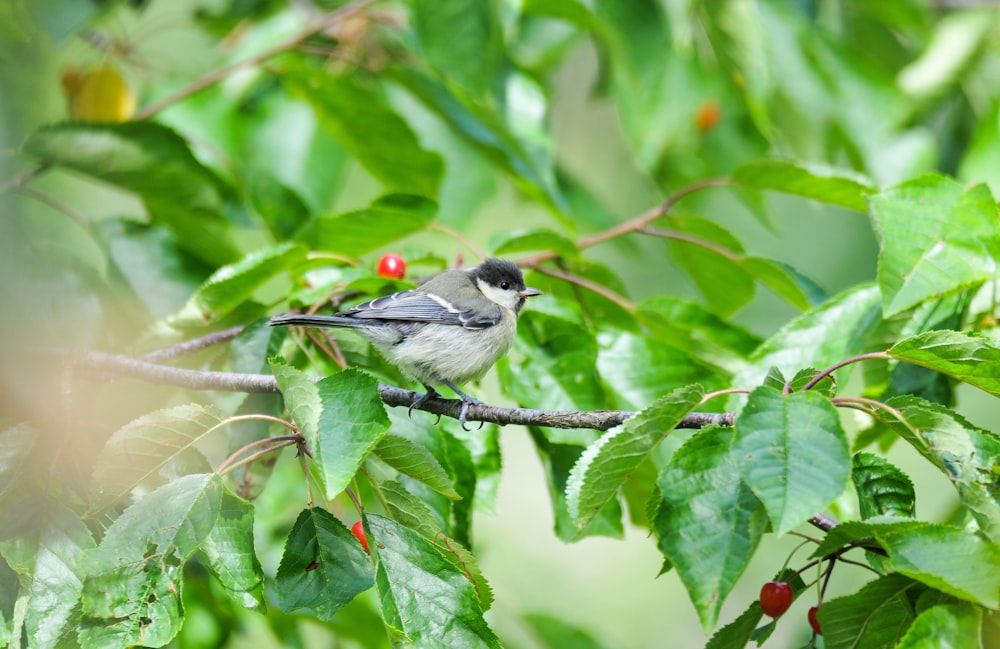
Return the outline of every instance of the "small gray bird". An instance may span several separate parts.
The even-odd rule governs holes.
[[[386,358],[406,375],[420,382],[427,390],[410,407],[417,407],[436,394],[433,384],[446,385],[462,398],[463,404],[459,420],[464,429],[468,405],[483,403],[461,390],[458,385],[481,378],[510,348],[515,337],[517,316],[528,297],[542,294],[539,290],[526,286],[520,269],[511,261],[489,258],[470,270],[448,270],[434,276],[417,288],[378,298],[331,316],[288,314],[273,317],[268,324],[272,326],[288,325],[325,326],[353,328],[370,340]]]

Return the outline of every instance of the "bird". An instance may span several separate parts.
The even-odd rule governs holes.
[[[320,315],[291,313],[274,316],[267,322],[271,326],[295,325],[351,328],[370,340],[385,358],[405,375],[423,385],[427,392],[416,397],[410,407],[410,412],[438,394],[434,385],[445,385],[463,400],[459,421],[464,430],[469,405],[483,403],[461,390],[458,386],[481,378],[512,346],[516,333],[517,319],[528,297],[540,295],[540,290],[526,286],[520,269],[512,261],[496,258],[488,258],[471,269],[450,269],[437,274],[418,287],[377,298],[332,315]]]

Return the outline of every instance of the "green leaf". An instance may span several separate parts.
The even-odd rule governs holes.
[[[885,459],[869,453],[858,453],[853,456],[851,476],[858,496],[860,515],[866,520],[875,516],[895,516],[912,518],[914,514],[915,500],[914,486],[908,476]]]
[[[179,473],[205,472],[209,469],[207,461],[196,447],[220,420],[220,415],[213,409],[195,403],[156,411],[136,419],[118,430],[109,438],[97,459],[91,483],[90,512],[95,514],[105,511],[141,486],[148,489],[160,486]]]
[[[30,530],[21,530],[17,536],[0,541],[0,553],[10,568],[17,573],[21,586],[21,595],[27,603],[27,609],[24,613],[24,628],[32,648],[47,649],[58,645],[60,637],[75,630],[74,609],[78,607],[86,574],[83,563],[85,555],[96,546],[90,531],[77,513],[60,503],[39,501],[36,493],[22,493],[24,504],[33,503],[33,513]]]
[[[750,641],[763,615],[759,601],[754,601],[740,616],[714,634],[706,645],[704,649],[730,649],[738,647],[745,647]]]
[[[490,102],[501,90],[497,85],[503,60],[503,34],[493,6],[487,3],[470,4],[462,0],[414,0],[409,3],[418,50],[423,61],[435,68],[442,79],[464,93],[484,102]]]
[[[811,281],[803,280],[803,276],[784,264],[768,259],[757,257],[745,257],[740,261],[743,269],[769,288],[778,296],[796,308],[804,311],[814,304],[811,299],[815,286]]]
[[[432,197],[436,195],[443,171],[443,163],[439,155],[423,148],[414,133],[388,101],[378,78],[355,68],[352,74],[332,74],[329,70],[289,61],[283,69],[282,82],[309,101],[324,127],[374,176],[383,182],[389,190]]]
[[[207,566],[234,600],[244,607],[250,609],[263,609],[265,605],[264,592],[264,575],[254,547],[254,506],[225,489],[222,495],[218,518],[215,525],[202,545],[201,550],[205,557]]]
[[[1000,542],[1000,501],[996,494],[996,471],[997,459],[1000,455],[1000,439],[995,434],[977,427],[946,407],[911,396],[901,396],[889,400],[888,404],[903,416],[903,422],[891,422],[892,429],[909,443],[934,466],[938,468],[957,489],[961,499],[975,517],[982,531],[996,542]]]
[[[296,234],[296,238],[312,248],[357,257],[425,228],[432,220],[437,208],[435,202],[420,196],[404,194],[388,194],[377,199],[367,208],[346,213],[318,215],[311,220]]]
[[[711,427],[696,434],[678,450],[660,476],[658,485],[663,498],[651,526],[658,539],[658,547],[677,570],[694,604],[705,632],[715,627],[725,600],[752,557],[766,526],[766,518],[758,500],[743,482],[732,454],[734,437],[731,429]]]
[[[38,430],[27,424],[20,424],[0,432],[0,540],[16,537],[31,523],[35,513],[33,499],[25,499],[24,494],[36,488],[35,477],[31,460],[36,443],[40,438]]]
[[[541,639],[543,646],[549,649],[603,649],[605,647],[587,633],[554,616],[541,613],[527,613],[524,617],[536,635]]]
[[[331,621],[335,613],[362,592],[370,588],[374,583],[372,565],[357,539],[347,527],[325,509],[315,507],[302,510],[289,534],[275,580],[278,604],[286,612],[305,611],[324,621]]]
[[[902,340],[887,351],[892,358],[932,369],[979,388],[995,396],[1000,396],[1000,345],[993,339],[976,333],[948,331],[929,331]]]
[[[581,325],[569,320],[535,311],[527,310],[519,316],[518,331],[515,347],[524,359],[516,364],[504,358],[498,365],[504,392],[523,406],[538,408],[576,410],[588,410],[602,408],[605,402],[604,393],[596,368],[597,358],[597,346],[593,335]]]
[[[487,610],[491,606],[493,599],[492,589],[483,576],[475,556],[457,541],[445,535],[430,509],[419,499],[398,483],[390,480],[380,483],[380,491],[385,499],[387,512],[392,519],[404,527],[414,531],[431,541],[448,558],[466,573],[473,582],[483,610]]]
[[[823,634],[825,646],[831,649],[851,647],[895,647],[913,620],[915,615],[911,601],[911,592],[920,588],[919,584],[901,575],[890,574],[868,583],[855,594],[837,598],[823,604],[817,615]]]
[[[677,265],[687,272],[714,311],[724,316],[730,315],[738,310],[753,298],[755,291],[754,277],[742,263],[743,248],[738,240],[724,228],[707,219],[691,216],[673,216],[668,220],[671,230],[676,230],[682,238],[668,240],[672,258]]]
[[[896,649],[937,649],[943,647],[951,649],[980,649],[982,633],[982,610],[974,605],[964,604],[942,605],[931,607],[917,616],[898,645]]]
[[[245,168],[242,173],[252,205],[263,221],[274,238],[279,241],[287,239],[310,218],[310,209],[295,191],[283,184],[268,172],[258,168]]]
[[[883,310],[886,316],[902,311],[923,301],[997,276],[997,260],[1000,256],[1000,219],[996,202],[986,185],[977,185],[967,189],[950,178],[929,175],[916,178],[871,196],[871,214],[880,245],[877,279],[882,293]]]
[[[575,243],[561,234],[549,229],[541,228],[528,228],[499,233],[491,238],[490,243],[491,254],[495,256],[503,256],[511,253],[530,252],[552,252],[561,258],[571,259],[580,256]]]
[[[744,329],[726,321],[699,304],[670,296],[663,295],[649,298],[636,304],[636,318],[659,339],[687,352],[703,361],[733,372],[743,367],[747,357],[760,345],[760,340]]]
[[[172,317],[172,324],[183,326],[205,326],[216,322],[250,299],[259,288],[278,274],[304,261],[307,253],[303,246],[287,242],[261,249],[247,255],[237,262],[221,267],[203,283],[176,316]]]
[[[586,449],[570,473],[566,486],[567,503],[570,515],[579,530],[583,530],[603,506],[614,497],[626,479],[674,428],[700,401],[704,391],[698,385],[679,388],[664,396],[620,426],[608,431]]]
[[[183,620],[181,600],[183,564],[208,538],[218,518],[224,489],[220,478],[213,475],[195,474],[182,477],[158,488],[124,511],[107,530],[99,546],[86,559],[87,576],[83,592],[83,613],[79,635],[81,644],[86,647],[140,645],[152,647],[164,646],[175,636]]]
[[[319,437],[317,447],[313,449],[314,456],[324,480],[327,498],[332,499],[341,493],[348,485],[368,454],[374,449],[389,428],[389,420],[378,392],[378,382],[374,377],[356,369],[348,369],[319,381],[317,386],[321,407],[318,423]]]
[[[792,375],[802,367],[824,368],[860,352],[866,335],[880,322],[878,289],[863,285],[849,289],[793,319],[758,347],[750,357],[750,363],[732,380],[735,386],[748,387],[758,384],[773,366],[786,375]],[[839,385],[846,383],[846,374],[840,369],[837,374]]]
[[[279,358],[270,358],[269,362],[291,419],[305,439],[311,449],[316,449],[319,444],[319,423],[323,408],[317,384],[305,373],[287,365]]]
[[[135,193],[142,198],[155,221],[165,224],[176,232],[179,242],[201,259],[217,265],[233,262],[240,254],[230,235],[229,214],[241,212],[235,191],[212,171],[196,160],[185,141],[175,132],[155,122],[137,121],[117,124],[101,123],[67,122],[44,127],[34,132],[25,143],[24,151],[46,163],[64,166]]]
[[[405,635],[415,647],[486,647],[497,648],[501,646],[493,631],[486,624],[476,589],[464,571],[448,558],[428,539],[384,517],[369,514],[366,518],[366,529],[376,559],[376,584],[386,624]]]
[[[824,508],[845,490],[849,476],[850,460],[847,441],[836,410],[827,397],[811,392],[795,392],[786,396],[774,388],[761,385],[752,392],[736,423],[733,453],[743,479],[765,506],[777,534],[784,534]]]
[[[703,363],[686,352],[647,336],[640,336],[627,332],[614,330],[598,335],[599,349],[597,367],[603,380],[618,397],[618,406],[623,409],[638,410],[644,408],[661,396],[681,386],[698,384],[709,390],[723,388],[723,373]]]
[[[1000,607],[1000,546],[972,532],[951,526],[916,522],[875,526],[876,539],[888,553],[891,566],[900,573],[958,598],[993,609]]]
[[[456,492],[449,475],[431,453],[423,446],[400,436],[388,434],[381,438],[374,450],[375,454],[382,460],[400,472],[421,481],[435,491],[449,498],[457,500],[462,497]]]
[[[799,196],[863,212],[867,209],[866,197],[875,190],[870,180],[849,170],[843,170],[789,160],[777,159],[762,159],[740,165],[731,175],[734,182],[749,189],[771,190]]]

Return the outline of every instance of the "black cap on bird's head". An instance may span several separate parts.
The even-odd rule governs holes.
[[[504,291],[514,291],[518,299],[515,311],[519,312],[523,305],[526,298],[531,296],[540,295],[542,291],[526,286],[520,269],[511,261],[495,258],[488,258],[469,272],[474,282],[482,282],[488,285]]]

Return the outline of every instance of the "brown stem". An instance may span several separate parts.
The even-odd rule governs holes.
[[[631,313],[635,308],[634,304],[626,298],[597,283],[574,274],[534,264],[527,264],[530,268],[536,272],[568,282],[587,289],[613,302],[623,309]]]

